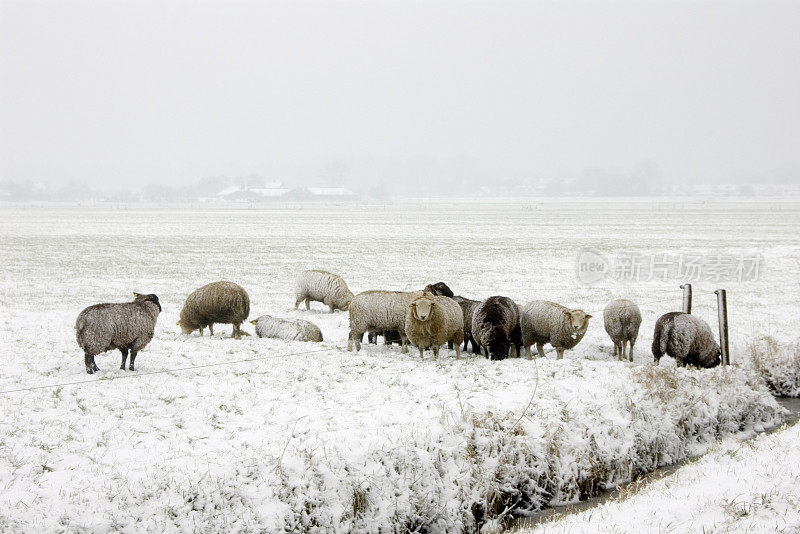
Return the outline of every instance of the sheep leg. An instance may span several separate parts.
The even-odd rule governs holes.
[[[401,330],[399,332],[401,339],[401,353],[405,354],[408,353],[408,339],[405,333]]]
[[[122,355],[122,360],[120,369],[125,371],[125,366],[128,355],[128,348],[121,348],[119,349]],[[131,358],[132,362],[134,357],[132,353]]]
[[[199,336],[203,337],[203,331],[204,327],[200,327],[199,330]]]
[[[424,349],[421,347],[419,347],[420,359],[424,359]]]
[[[306,298],[305,300],[305,304],[307,311],[310,310],[310,298]]]
[[[208,325],[209,331],[211,336],[213,336],[213,323],[211,323]]]
[[[461,353],[460,347],[460,343],[455,345],[454,349],[455,347],[456,355],[457,359],[460,359]]]
[[[296,298],[295,307],[296,311],[298,308],[300,303],[304,300],[304,296],[302,295],[301,295]]]
[[[467,338],[464,339],[464,344],[463,351],[467,351],[469,342],[469,339]]]
[[[480,354],[480,347],[474,339],[475,338],[470,338],[471,340],[472,349],[473,353],[478,354]]]
[[[439,347],[438,345],[433,345],[432,348],[432,350],[434,354],[434,358],[438,361]]]
[[[557,355],[557,359],[559,360],[563,358],[564,349],[561,347],[556,347]]]
[[[540,358],[545,358],[545,355],[543,347],[544,344],[542,343],[537,343],[539,342],[536,343],[537,351],[538,353]]]
[[[635,339],[631,340],[629,340],[629,349],[628,358],[630,362],[633,362],[633,350],[635,342]]]
[[[88,352],[86,353],[85,354],[85,366],[87,374],[94,374],[95,370],[94,359],[92,355],[91,356]]]
[[[130,355],[129,369],[130,371],[134,371],[134,362],[136,357],[138,353],[137,351],[131,350]]]

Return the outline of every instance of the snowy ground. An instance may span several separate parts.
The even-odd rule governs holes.
[[[429,510],[419,497],[450,487],[441,480],[477,471],[458,462],[474,429],[488,429],[492,443],[518,428],[539,447],[553,439],[549,421],[578,432],[600,432],[607,442],[593,449],[625,476],[618,459],[632,457],[633,439],[673,436],[674,426],[658,426],[649,417],[688,417],[701,424],[699,434],[660,444],[667,456],[701,452],[714,432],[738,431],[719,409],[726,405],[748,432],[778,420],[776,408],[762,392],[749,390],[745,375],[687,374],[687,387],[661,409],[636,368],[648,361],[653,322],[659,314],[680,308],[680,279],[605,280],[591,286],[578,281],[576,259],[583,248],[609,256],[671,254],[718,256],[761,255],[757,279],[695,282],[695,313],[715,324],[715,287],[727,287],[734,355],[753,336],[767,334],[785,343],[796,338],[800,204],[787,202],[734,203],[554,202],[513,202],[271,206],[252,209],[133,207],[0,207],[0,392],[6,416],[0,424],[0,530],[133,530],[254,528],[260,524],[313,527],[315,521],[352,515],[390,522],[393,512],[454,518],[458,510]],[[400,354],[398,348],[368,347],[355,357],[344,352],[348,314],[295,311],[292,290],[295,275],[304,268],[324,268],[343,275],[354,292],[369,289],[413,289],[445,280],[457,294],[477,298],[503,293],[523,303],[540,297],[595,313],[588,335],[565,362],[454,360],[447,350],[439,363]],[[263,313],[308,319],[320,325],[326,340],[322,345],[247,338],[235,342],[224,325],[214,338],[182,337],[175,323],[186,295],[198,286],[221,278],[238,282],[250,292],[253,318]],[[132,291],[159,294],[163,308],[152,343],[138,356],[136,373],[120,371],[118,353],[97,357],[102,373],[88,378],[74,338],[74,320],[82,308],[97,302],[129,300]],[[613,362],[601,318],[606,301],[620,296],[638,301],[645,317],[633,367]],[[399,477],[376,484],[375,458],[390,458]],[[632,400],[645,411],[648,424],[630,425]],[[703,388],[715,392],[709,405],[695,402]],[[404,506],[374,510],[389,495]],[[547,467],[567,482],[570,466]],[[452,507],[475,496],[464,494],[444,500]],[[473,481],[453,484],[468,493],[481,486]],[[728,397],[738,393],[741,403],[732,407]],[[11,390],[65,384],[26,391]]]
[[[640,487],[635,484],[628,488],[620,498],[565,517],[558,517],[535,528],[520,530],[517,534],[528,534],[553,532],[588,533],[702,532],[713,533],[748,532],[772,532],[793,533],[800,532],[800,463],[798,459],[798,444],[800,440],[800,423],[774,434],[759,436],[751,441],[727,440],[716,446],[706,455],[678,470],[672,475]]]

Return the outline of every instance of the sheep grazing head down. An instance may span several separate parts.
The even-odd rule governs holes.
[[[436,304],[433,300],[424,296],[416,299],[410,304],[413,316],[419,321],[424,322],[428,320],[433,313],[433,309]]]
[[[568,320],[569,325],[571,326],[573,335],[583,335],[588,328],[588,322],[592,315],[587,314],[582,310],[565,310],[564,313]]]
[[[159,312],[163,310],[162,309],[158,297],[154,294],[141,294],[134,292],[133,294],[135,298],[133,302],[143,302],[148,301],[152,302],[158,306]]]
[[[183,334],[187,335],[198,329],[198,327],[192,327],[190,326],[186,323],[180,320],[176,323],[176,324],[181,327],[181,330]]]

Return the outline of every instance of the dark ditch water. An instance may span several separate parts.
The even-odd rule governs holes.
[[[620,490],[628,486],[624,484],[618,487],[604,492],[580,502],[562,506],[558,506],[544,509],[534,515],[517,520],[510,530],[514,531],[521,528],[531,527],[549,520],[556,516],[568,515],[586,510],[620,496]],[[663,467],[640,477],[634,484],[641,486],[651,482],[671,475],[692,459]],[[800,398],[777,398],[778,403],[789,411],[784,423],[790,426],[796,423],[800,418]],[[780,430],[784,425],[779,425],[765,431],[765,433],[771,433]]]

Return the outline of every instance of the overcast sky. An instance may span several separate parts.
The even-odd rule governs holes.
[[[191,182],[207,176],[257,173],[269,177],[354,173],[366,180],[373,164],[379,177],[393,179],[392,165],[428,161],[456,176],[479,168],[487,176],[513,175],[546,178],[571,175],[589,168],[630,169],[644,161],[657,165],[663,179],[725,181],[743,177],[800,172],[800,2],[590,2],[301,3],[221,2],[24,2],[1,2],[0,178],[60,183],[76,179],[97,185]]]

